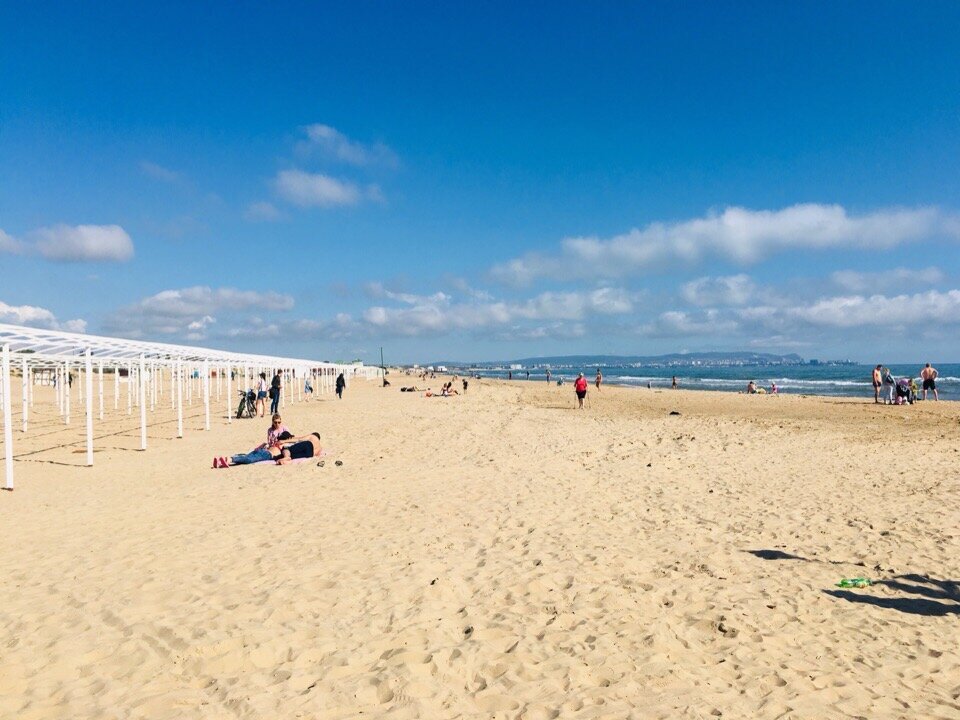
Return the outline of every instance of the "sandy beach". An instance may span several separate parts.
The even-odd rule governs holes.
[[[392,388],[354,381],[344,394],[285,406],[283,419],[296,433],[319,431],[329,452],[323,463],[210,470],[212,456],[244,451],[263,440],[267,419],[226,422],[218,415],[208,433],[195,403],[180,441],[168,407],[151,420],[148,452],[139,452],[138,417],[112,413],[97,428],[96,466],[83,468],[81,415],[66,431],[39,390],[31,433],[15,437],[17,490],[0,494],[4,547],[0,560],[0,718],[530,718],[959,718],[960,706],[960,404],[943,401],[894,408],[860,400],[612,388],[589,394],[587,411],[576,412],[573,389],[532,382],[471,381],[467,395],[443,400],[398,391],[415,380],[391,375]],[[839,589],[839,579],[871,577],[872,587]]]

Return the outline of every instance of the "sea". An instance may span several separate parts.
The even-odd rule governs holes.
[[[644,367],[591,365],[551,368],[551,378],[571,382],[582,370],[592,386],[598,366],[602,373],[604,384],[646,388],[669,388],[675,375],[681,389],[738,392],[745,390],[748,382],[752,380],[769,391],[771,384],[776,383],[781,393],[830,396],[843,396],[873,398],[872,365],[776,365],[642,366]],[[960,364],[940,364],[935,366],[939,372],[937,387],[941,399],[960,400]],[[511,372],[514,381],[526,382],[527,367],[521,370],[498,367],[459,369],[459,373],[507,380]],[[917,378],[918,387],[922,385],[918,375],[924,363],[888,365],[895,378]],[[545,382],[545,367],[529,368],[530,381]]]

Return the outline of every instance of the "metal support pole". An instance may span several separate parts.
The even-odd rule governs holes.
[[[98,364],[98,385],[99,407],[99,420],[102,422],[104,418],[104,381],[103,383],[104,367],[103,362],[101,359]]]
[[[177,365],[174,361],[171,366],[170,385],[170,398],[171,410],[176,410],[176,385]]]
[[[132,416],[132,386],[134,373],[133,372],[133,365],[128,363],[127,370],[128,370],[127,381],[127,414]]]
[[[22,358],[22,373],[22,432],[26,433],[28,428],[28,419],[29,391],[28,378],[29,376],[26,358]]]
[[[227,416],[228,424],[232,423],[233,412],[232,409],[232,367],[227,367],[225,372],[227,385],[227,399],[226,403],[227,407]]]
[[[177,384],[176,388],[177,404],[177,437],[182,439],[183,435],[183,369],[182,362],[178,359],[176,367]]]
[[[141,450],[146,450],[147,446],[146,411],[146,406],[145,367],[145,358],[141,353],[139,363],[139,402],[141,425]]]
[[[205,413],[205,430],[210,431],[210,378],[209,361],[204,360],[203,367],[204,376],[203,381],[203,393]]]
[[[12,425],[10,369],[10,344],[4,344],[2,352],[2,372],[3,394],[2,404],[5,458],[5,488],[12,491],[14,487],[13,468],[13,446]]]
[[[88,347],[85,352],[85,395],[87,399],[85,406],[86,416],[86,446],[87,466],[93,466],[93,414],[92,391],[92,360],[91,351]],[[101,396],[101,411],[102,409],[102,394]]]
[[[71,401],[71,395],[69,361],[66,361],[64,367],[64,381],[65,403],[64,414],[65,424],[69,425],[70,421]]]
[[[119,370],[120,370],[119,366],[115,365],[114,368],[114,411],[118,410],[119,406],[119,400],[120,392],[119,379],[120,375]]]

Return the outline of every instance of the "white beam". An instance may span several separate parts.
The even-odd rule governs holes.
[[[177,377],[176,383],[177,411],[177,437],[182,439],[183,435],[183,367],[181,361],[178,359],[175,373]]]
[[[203,364],[203,371],[204,375],[203,380],[203,393],[205,413],[205,430],[210,431],[210,374],[209,363],[206,359]]]
[[[13,466],[13,449],[10,371],[10,344],[4,344],[2,351],[2,375],[3,391],[2,407],[4,436],[5,464],[5,488],[12,491],[14,487]]]
[[[141,450],[146,450],[147,446],[146,411],[145,382],[145,359],[142,353],[139,362],[139,402],[141,426]]]
[[[29,373],[25,357],[22,361],[22,432],[26,433],[28,428],[29,387],[28,383]]]
[[[85,393],[87,400],[85,405],[86,419],[86,446],[87,466],[93,466],[93,404],[91,400],[92,396],[92,364],[91,351],[88,347],[85,351]],[[101,408],[102,406],[102,396],[101,398]]]

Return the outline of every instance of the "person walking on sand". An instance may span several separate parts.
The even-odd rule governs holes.
[[[266,399],[268,395],[268,385],[265,372],[260,372],[257,386],[256,401],[255,408],[259,408],[259,416],[263,417],[265,413]]]
[[[277,370],[271,381],[269,392],[269,396],[271,400],[270,414],[275,414],[278,412],[282,389],[282,381],[280,371]]]
[[[547,369],[546,372],[546,381],[549,385],[551,381],[551,373],[549,369]]]
[[[672,389],[678,389],[678,381],[676,376],[673,376],[672,379],[672,386],[671,384]]]
[[[603,377],[599,367],[597,370],[595,381],[596,388],[598,392],[600,391]]]
[[[343,372],[341,372],[336,379],[336,392],[338,399],[342,399],[342,394],[346,384],[345,378]]]
[[[874,389],[875,399],[875,403],[880,404],[880,393],[882,382],[882,377],[881,373],[882,369],[882,365],[878,364],[872,372],[872,384]]]
[[[931,367],[930,363],[927,363],[921,371],[920,376],[923,382],[922,384],[923,400],[927,400],[927,394],[928,390],[932,390],[934,397],[934,399],[938,401],[938,391],[936,385],[936,380],[938,376],[938,372],[936,368]]]
[[[587,393],[587,382],[582,372],[580,372],[574,386],[577,398],[578,398],[578,409],[584,409],[584,399]]]

